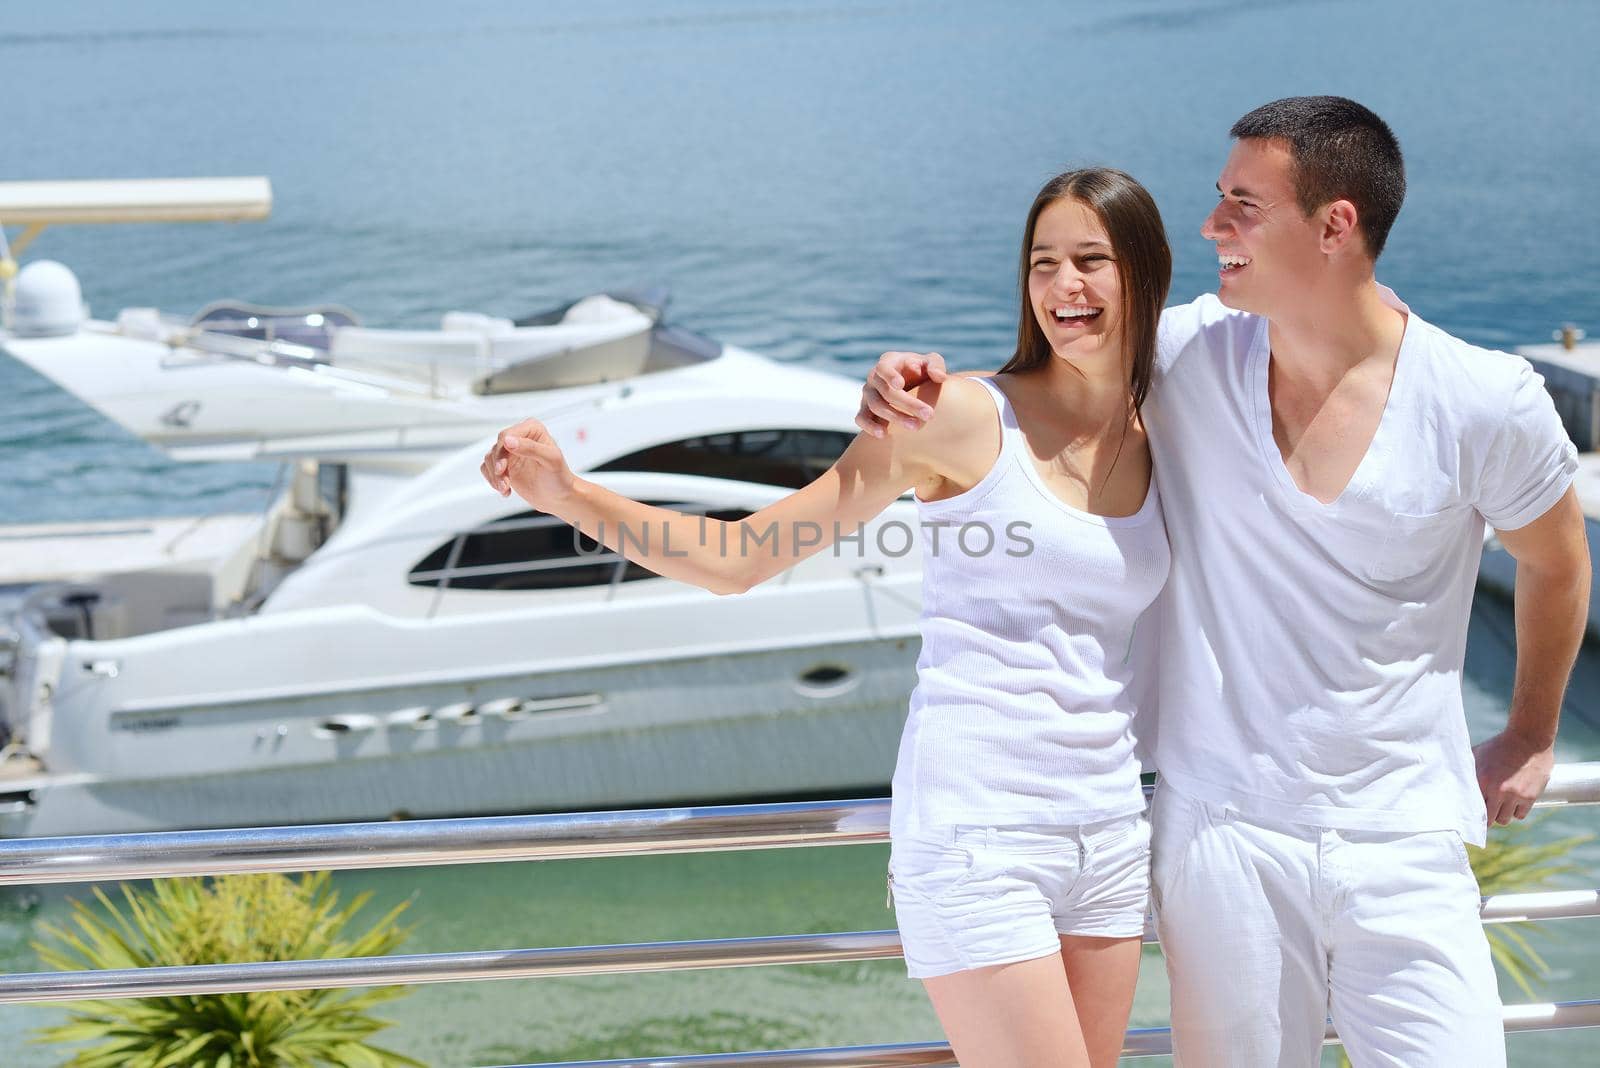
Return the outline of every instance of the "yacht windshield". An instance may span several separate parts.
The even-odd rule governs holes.
[[[359,325],[358,317],[347,309],[335,305],[295,308],[274,308],[234,302],[219,302],[202,309],[190,323],[209,332],[262,341],[284,341],[323,351],[329,350],[333,330],[338,327]]]
[[[815,480],[836,461],[855,436],[849,432],[809,429],[759,429],[687,438],[641,450],[599,465],[595,470],[688,474],[798,489]]]

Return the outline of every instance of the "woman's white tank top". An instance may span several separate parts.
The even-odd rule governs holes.
[[[893,782],[891,833],[912,836],[961,824],[1077,824],[1137,813],[1144,807],[1135,747],[1135,717],[1154,697],[1154,612],[1145,614],[1168,578],[1170,556],[1155,479],[1136,515],[1104,518],[1068,505],[1048,488],[1029,453],[1006,395],[989,380],[979,379],[1000,410],[1000,455],[981,482],[952,498],[918,503],[923,530],[922,646]]]

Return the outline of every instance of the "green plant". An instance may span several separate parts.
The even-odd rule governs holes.
[[[158,880],[144,890],[123,885],[121,907],[97,887],[93,890],[103,912],[75,899],[70,925],[42,924],[34,947],[47,966],[60,970],[101,969],[369,956],[389,953],[411,933],[397,923],[408,902],[401,903],[356,935],[344,931],[371,896],[364,892],[342,907],[325,871],[296,878],[272,874]],[[309,1068],[331,1064],[347,1068],[424,1068],[418,1062],[365,1041],[389,1024],[370,1015],[373,1006],[404,994],[404,987],[387,989],[262,992],[73,1002],[68,1023],[37,1031],[34,1042],[89,1043],[67,1062],[68,1068]]]

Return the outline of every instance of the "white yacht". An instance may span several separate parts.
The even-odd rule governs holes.
[[[284,487],[261,514],[0,526],[0,835],[17,836],[597,808],[789,795],[862,794],[888,782],[916,657],[920,555],[915,508],[901,500],[854,539],[739,597],[720,597],[651,574],[485,486],[477,469],[494,429],[531,414],[547,421],[580,472],[625,494],[727,519],[751,513],[823,471],[854,435],[855,381],[763,358],[661,323],[658,300],[597,296],[518,324],[455,312],[435,331],[373,331],[338,307],[284,311],[218,304],[185,322],[140,309],[106,322],[85,318],[70,271],[35,262],[16,278],[0,346],[173,456],[283,461]],[[20,192],[0,182],[0,222],[247,217],[265,183],[245,186],[115,183]]]

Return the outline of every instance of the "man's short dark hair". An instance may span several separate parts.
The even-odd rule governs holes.
[[[1287,142],[1293,162],[1296,199],[1306,215],[1337,199],[1349,200],[1355,207],[1367,248],[1374,260],[1380,255],[1405,196],[1404,163],[1399,143],[1389,126],[1369,109],[1347,98],[1332,96],[1303,96],[1281,99],[1256,108],[1239,119],[1229,132],[1233,138],[1273,139]]]

